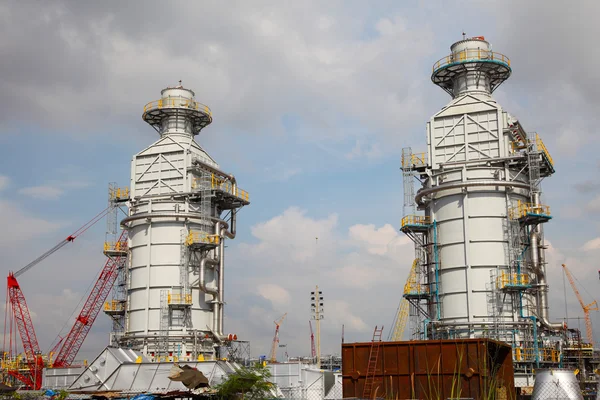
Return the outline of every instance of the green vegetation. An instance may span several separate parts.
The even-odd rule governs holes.
[[[223,383],[215,387],[219,399],[226,400],[242,399],[257,400],[269,399],[274,397],[271,391],[273,384],[268,381],[271,375],[269,369],[259,363],[251,367],[243,367],[228,377]]]

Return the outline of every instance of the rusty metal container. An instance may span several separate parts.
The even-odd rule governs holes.
[[[462,340],[442,340],[387,342],[380,342],[371,395],[370,398],[421,399],[438,399],[459,398],[488,399],[502,400],[515,398],[514,377],[511,347],[507,344],[487,339],[466,339]],[[363,397],[372,342],[365,343],[347,343],[342,345],[342,374],[344,398],[359,398]]]

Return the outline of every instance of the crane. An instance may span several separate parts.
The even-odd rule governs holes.
[[[582,297],[578,290],[573,277],[568,269],[565,264],[562,264],[563,269],[582,308],[584,313],[584,317],[586,326],[586,334],[588,342],[593,346],[594,342],[592,326],[590,315],[590,311],[598,311],[598,303],[594,300],[593,302],[586,305],[583,301]]]
[[[82,309],[68,335],[62,341],[62,345],[56,354],[53,367],[67,367],[71,365],[74,360],[94,322],[113,286],[118,274],[117,267],[122,256],[118,254],[115,258],[109,257],[104,266]],[[127,239],[127,231],[122,231],[117,243],[125,243]]]
[[[311,321],[309,320],[310,335],[311,341],[311,356],[313,360],[313,362],[316,358],[316,357],[315,338],[313,333]]]
[[[40,390],[42,382],[42,375],[44,364],[41,352],[29,310],[23,293],[17,278],[59,250],[67,244],[73,241],[105,216],[110,211],[110,206],[95,216],[88,222],[47,251],[14,273],[10,271],[7,278],[7,296],[11,307],[6,309],[6,321],[10,312],[10,321],[14,321],[22,343],[29,372],[24,375],[16,370],[9,370],[8,374],[16,378],[25,384],[29,389]],[[10,338],[10,348],[12,349],[13,338],[12,325],[11,323]]]
[[[407,322],[409,313],[410,302],[403,296],[400,302],[393,326],[395,327],[391,330],[387,340],[398,341],[402,340]],[[404,287],[404,295],[414,292],[419,290],[416,273],[419,260],[417,257],[413,262],[410,272]]]
[[[270,356],[270,360],[271,364],[276,362],[276,358],[277,346],[279,342],[279,330],[280,326],[285,318],[287,314],[286,312],[279,320],[273,322],[276,324],[275,333],[273,340]]]

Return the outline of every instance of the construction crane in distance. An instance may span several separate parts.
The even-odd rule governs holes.
[[[388,340],[393,341],[402,341],[408,318],[410,304],[405,295],[415,292],[418,292],[420,288],[418,286],[416,270],[420,260],[417,257],[413,262],[410,272],[405,284],[403,296],[398,307],[398,311],[393,324],[393,327],[388,336]]]
[[[315,338],[313,333],[311,321],[309,320],[310,335],[311,343],[311,356],[313,360],[313,363],[316,358],[316,357]]]
[[[277,349],[279,341],[279,332],[280,326],[285,318],[287,314],[286,312],[279,320],[273,322],[276,324],[275,333],[273,340],[270,356],[270,361],[271,363],[275,363],[277,361],[276,358]]]
[[[576,285],[573,277],[568,269],[565,264],[562,264],[563,269],[581,306],[583,310],[586,327],[586,334],[588,343],[594,346],[594,340],[591,320],[590,315],[590,311],[598,311],[598,303],[594,300],[593,302],[586,305],[583,300],[581,295]]]

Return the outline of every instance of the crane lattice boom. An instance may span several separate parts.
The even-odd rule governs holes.
[[[276,325],[275,334],[273,340],[270,356],[270,359],[271,363],[275,363],[276,361],[277,346],[279,342],[279,329],[281,324],[285,318],[287,314],[286,312],[278,321],[274,321],[275,325]]]
[[[311,336],[310,335],[311,341],[311,356],[313,359],[313,361],[316,357],[315,339],[314,334],[312,329],[312,325],[310,319],[309,321],[309,325]]]
[[[589,344],[594,345],[594,341],[592,325],[590,315],[590,311],[598,311],[598,305],[596,301],[586,305],[576,285],[573,277],[568,269],[565,264],[562,264],[563,269],[582,308],[584,313],[584,317],[586,326],[586,333],[587,339]]]
[[[391,331],[388,339],[392,341],[402,341],[408,318],[410,305],[408,300],[403,296],[400,302],[394,324],[393,330]],[[404,287],[404,294],[406,294],[419,289],[417,279],[417,268],[420,260],[417,257],[413,262],[410,272]]]

